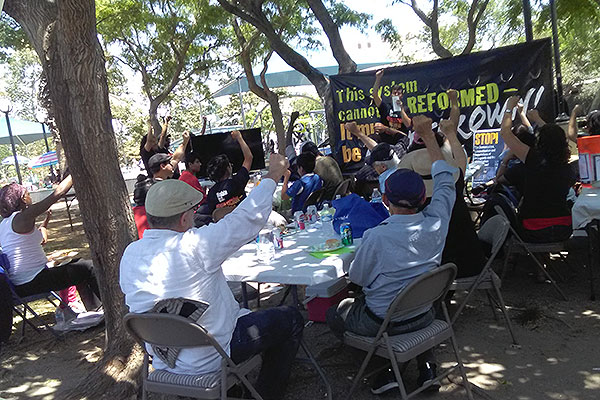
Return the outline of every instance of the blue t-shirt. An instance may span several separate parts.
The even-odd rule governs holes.
[[[286,193],[288,196],[292,198],[291,208],[293,213],[300,210],[303,210],[303,206],[306,200],[312,192],[321,189],[322,185],[321,178],[315,174],[307,174],[294,182],[291,187],[289,187]]]

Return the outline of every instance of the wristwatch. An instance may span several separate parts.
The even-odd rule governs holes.
[[[514,108],[508,109],[508,107],[505,111],[506,114],[512,114],[514,110]]]

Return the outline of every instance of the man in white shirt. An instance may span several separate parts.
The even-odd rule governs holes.
[[[148,312],[160,300],[180,297],[208,303],[209,307],[196,322],[204,327],[237,363],[259,353],[263,353],[263,364],[255,387],[265,400],[282,398],[293,361],[302,335],[303,320],[296,308],[280,307],[254,312],[240,308],[227,284],[221,265],[228,257],[255,237],[264,226],[272,209],[272,198],[276,185],[289,165],[285,157],[275,154],[270,157],[269,171],[261,182],[235,210],[217,223],[193,229],[194,208],[202,201],[203,194],[180,180],[167,180],[154,184],[147,193],[146,211],[150,229],[146,231],[143,238],[129,245],[123,255],[120,268],[120,284],[130,311],[137,313]],[[180,350],[174,368],[170,368],[158,357],[153,357],[154,368],[182,374],[203,374],[218,371],[220,367],[220,356],[213,349],[205,347]]]

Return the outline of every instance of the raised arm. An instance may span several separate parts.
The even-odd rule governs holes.
[[[464,175],[466,170],[467,160],[466,155],[460,142],[457,136],[457,130],[456,126],[453,121],[449,120],[441,120],[439,129],[443,132],[447,139],[450,145],[453,157],[456,163],[455,165],[461,169]]]
[[[529,129],[533,128],[532,127],[531,123],[528,118],[527,115],[524,110],[524,106],[522,102],[519,102],[517,106],[518,107],[518,111],[522,124]]]
[[[381,78],[382,78],[384,74],[384,71],[385,70],[381,69],[376,72],[375,77],[375,81],[373,87],[373,91],[372,96],[376,106],[378,107],[381,105],[382,101],[381,97],[379,95],[379,91],[381,82]]]
[[[407,128],[411,128],[412,126],[412,119],[406,114],[404,106],[402,105],[401,109],[401,113],[402,121],[403,125]]]
[[[429,155],[431,159],[432,164],[436,161],[444,159],[440,148],[435,137],[435,135],[432,130],[432,120],[429,118],[422,115],[418,115],[413,119],[414,125],[415,130],[423,140],[426,146]]]
[[[377,144],[377,142],[360,131],[357,126],[356,122],[349,122],[344,125],[345,129],[358,138],[367,148],[367,149],[372,150]]]
[[[158,147],[162,149],[163,149],[166,143],[166,140],[168,128],[171,118],[171,116],[167,116],[164,121],[161,132],[158,142]]]
[[[571,113],[569,122],[567,135],[568,139],[576,143],[577,143],[578,132],[577,121],[577,117],[582,108],[578,103],[573,109]]]
[[[512,114],[519,101],[519,96],[511,96],[508,100],[506,109],[502,120],[500,133],[504,141],[509,148],[515,155],[519,159],[524,162],[526,158],[530,148],[519,140],[512,132]]]
[[[247,144],[244,140],[240,131],[236,130],[231,133],[233,139],[237,141],[241,148],[244,158],[242,166],[246,168],[249,171],[251,167],[253,159],[253,156],[251,151]]]
[[[460,108],[458,98],[458,91],[454,89],[448,89],[447,94],[449,99],[450,107],[450,113],[449,120],[454,126],[456,131],[458,128],[460,117]]]
[[[150,119],[148,119],[147,122],[147,128],[148,126],[147,134],[147,138],[146,142],[144,146],[144,149],[149,152],[150,151],[157,145],[157,141],[155,136],[153,132],[152,124]]]
[[[59,200],[69,191],[72,186],[72,177],[70,175],[65,178],[49,196],[37,203],[32,204],[16,215],[13,221],[12,226],[13,230],[17,233],[25,234],[31,232],[35,227],[35,221],[38,216],[44,213],[55,203]]]
[[[284,172],[283,177],[283,184],[281,192],[281,200],[284,201],[288,200],[290,198],[287,193],[287,192],[289,188],[289,179],[291,175],[291,171],[288,169]]]
[[[204,135],[206,131],[207,123],[207,117],[205,116],[202,117],[203,121],[203,124],[201,132],[200,131],[199,135]]]
[[[184,158],[185,154],[185,150],[188,144],[190,139],[190,135],[189,131],[185,131],[182,135],[182,142],[179,147],[175,151],[171,160],[172,165],[174,169],[180,161]]]
[[[544,126],[546,123],[541,117],[536,109],[532,109],[527,112],[526,116],[528,120],[534,123],[539,127],[537,128]]]
[[[504,156],[496,173],[496,180],[497,180],[503,176],[506,171],[510,160],[515,158],[515,157],[514,153],[510,150],[508,150]]]

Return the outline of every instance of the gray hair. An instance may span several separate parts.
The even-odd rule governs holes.
[[[397,169],[400,163],[400,161],[398,157],[394,154],[392,158],[392,159],[384,161],[377,161],[373,162],[373,165],[385,166],[389,170],[393,170]]]
[[[180,213],[173,216],[163,217],[159,217],[151,215],[146,212],[147,221],[150,227],[156,229],[166,229],[175,228],[178,224],[181,217],[184,213]]]

